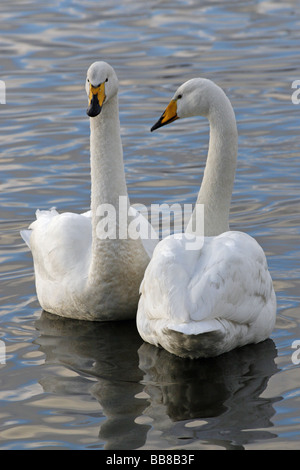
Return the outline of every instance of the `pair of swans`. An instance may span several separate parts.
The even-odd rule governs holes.
[[[245,233],[229,231],[228,219],[237,158],[237,133],[235,116],[230,102],[222,90],[210,80],[198,78],[190,80],[179,87],[167,108],[152,130],[182,118],[199,115],[208,118],[210,125],[210,139],[206,168],[196,204],[204,204],[204,242],[201,249],[185,250],[197,214],[195,209],[185,233],[170,236],[161,241],[124,237],[106,238],[100,205],[109,204],[118,209],[121,195],[126,202],[128,223],[137,216],[129,201],[125,178],[118,109],[118,80],[113,68],[104,62],[94,62],[88,70],[86,84],[89,105],[87,111],[90,121],[91,187],[91,211],[81,214],[66,213],[58,214],[55,209],[48,211],[37,211],[37,219],[21,235],[32,251],[38,300],[44,310],[61,316],[84,320],[103,321],[136,318],[138,331],[144,340],[179,356],[192,358],[215,356],[249,343],[256,343],[268,338],[274,327],[276,315],[276,299],[264,252],[255,240]],[[151,230],[147,220],[139,216],[139,222]],[[120,225],[120,213],[116,210],[116,227]],[[193,233],[193,237],[202,237],[202,233]]]

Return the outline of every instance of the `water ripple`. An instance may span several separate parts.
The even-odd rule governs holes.
[[[100,6],[95,0],[55,0],[51,3],[19,1],[14,3],[2,2],[0,6],[2,39],[0,77],[6,84],[6,105],[0,105],[2,136],[0,144],[1,188],[0,247],[1,319],[0,337],[6,352],[6,364],[0,364],[0,399],[4,409],[1,442],[1,449],[91,449],[181,448],[192,449],[229,448],[297,448],[299,439],[298,403],[299,399],[298,368],[292,361],[292,341],[300,338],[299,317],[300,266],[299,237],[299,107],[291,103],[292,81],[299,78],[300,23],[298,1],[263,0],[234,2],[182,0],[176,2],[157,0],[146,2],[112,0]],[[231,227],[254,235],[266,251],[278,298],[278,319],[271,343],[220,359],[212,364],[187,364],[168,356],[157,358],[161,353],[144,348],[133,325],[84,325],[49,317],[40,311],[35,292],[32,259],[18,233],[33,220],[35,209],[55,206],[60,210],[82,212],[90,207],[89,131],[84,86],[86,70],[90,63],[99,59],[108,61],[115,67],[120,81],[120,116],[127,182],[131,200],[135,203],[194,202],[202,179],[208,142],[208,124],[197,117],[188,123],[179,121],[158,133],[150,134],[150,128],[160,115],[179,84],[195,75],[211,78],[225,89],[235,108],[239,132],[239,157],[231,211]]]

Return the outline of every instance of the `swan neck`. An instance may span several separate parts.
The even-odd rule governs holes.
[[[99,266],[103,257],[107,256],[111,252],[117,252],[122,241],[117,236],[112,239],[107,239],[103,238],[103,229],[101,224],[104,218],[109,222],[111,216],[115,216],[112,229],[118,226],[120,213],[119,209],[120,195],[124,212],[129,205],[129,203],[124,168],[122,145],[120,133],[120,127],[117,95],[105,103],[99,116],[90,119],[90,147],[91,169],[91,200],[92,222],[92,255],[89,273],[89,282],[97,282],[99,275]]]
[[[138,292],[136,284],[140,284],[145,269],[149,259],[143,247],[141,239],[130,239],[127,233],[128,225],[131,219],[128,213],[130,204],[128,196],[124,169],[117,96],[105,103],[99,116],[90,119],[91,185],[92,235],[91,253],[87,281],[87,293],[90,288],[97,292],[108,289],[107,303],[114,291],[112,285],[123,294],[124,272],[127,276],[125,305],[137,304]]]
[[[105,103],[99,116],[90,119],[90,143],[91,165],[91,208],[94,216],[98,208],[102,204],[108,204],[117,205],[119,196],[127,196],[127,191],[124,168],[122,145],[120,133],[120,126],[118,108],[118,98],[115,96]]]
[[[236,121],[233,109],[229,100],[223,91],[220,88],[220,92],[216,97],[209,110],[208,116],[210,127],[209,145],[207,159],[201,186],[197,200],[197,204],[204,204],[204,236],[216,236],[229,230],[229,214],[237,160],[237,132]],[[196,211],[194,210],[190,223],[195,224]],[[187,231],[191,231],[191,225],[189,224]]]

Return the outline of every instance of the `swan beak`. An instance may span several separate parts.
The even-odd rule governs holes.
[[[91,117],[94,117],[100,114],[102,107],[106,97],[105,92],[105,84],[103,81],[103,83],[95,87],[91,84],[90,83],[89,101],[89,105],[87,111],[87,115]]]
[[[177,100],[171,100],[171,101],[162,115],[158,121],[152,126],[151,131],[151,132],[178,119],[180,118],[177,115]]]

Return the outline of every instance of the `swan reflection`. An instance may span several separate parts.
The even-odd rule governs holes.
[[[272,404],[280,398],[262,398],[261,395],[266,388],[270,377],[278,371],[274,361],[276,354],[276,349],[273,341],[269,339],[259,344],[246,346],[215,358],[198,360],[183,359],[170,354],[166,351],[145,343],[139,348],[140,369],[144,371],[144,391],[148,396],[149,405],[144,411],[144,416],[150,418],[153,428],[162,433],[161,438],[178,445],[187,444],[195,445],[208,444],[225,448],[242,448],[246,444],[263,439],[269,439],[277,437],[266,429],[272,426],[271,418],[276,413]]]
[[[138,335],[134,321],[99,323],[80,321],[62,318],[43,312],[36,324],[40,334],[36,341],[45,355],[50,371],[40,382],[46,392],[59,395],[64,399],[80,397],[82,403],[88,404],[85,412],[81,407],[82,413],[99,423],[99,445],[112,450],[148,448],[154,432],[155,439],[159,439],[161,448],[167,449],[175,445],[188,445],[194,449],[211,445],[227,448],[240,448],[251,442],[276,437],[267,429],[272,426],[271,419],[274,413],[273,403],[280,398],[262,398],[261,395],[266,388],[270,377],[278,371],[275,364],[276,350],[272,340],[238,349],[217,358],[197,360],[181,359],[165,351],[145,343]],[[62,413],[60,408],[52,412]],[[61,366],[59,370],[52,366]],[[97,408],[99,402],[99,414]]]
[[[40,333],[36,341],[46,356],[46,365],[58,364],[65,367],[74,373],[49,374],[43,379],[41,384],[45,391],[62,395],[86,394],[87,407],[91,395],[100,403],[98,420],[101,424],[99,435],[99,440],[105,442],[104,449],[135,449],[144,445],[149,425],[140,425],[135,422],[136,418],[142,414],[148,402],[134,397],[144,390],[140,381],[144,376],[138,365],[138,350],[142,343],[136,329],[134,321],[98,323],[73,320],[60,317],[43,312],[40,319],[35,324]]]

